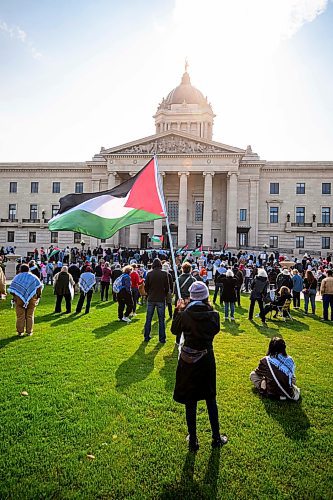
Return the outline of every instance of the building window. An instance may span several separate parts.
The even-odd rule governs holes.
[[[11,193],[17,193],[17,182],[10,182],[9,191]]]
[[[38,219],[38,205],[36,204],[31,204],[30,207],[30,220],[34,220]]]
[[[204,202],[202,201],[196,201],[195,204],[195,222],[202,222],[203,220],[203,212]]]
[[[7,234],[7,241],[10,242],[14,242],[14,233],[15,235],[14,231],[8,231]]]
[[[304,236],[296,236],[296,248],[304,248]]]
[[[76,244],[80,244],[81,240],[81,233],[75,232],[74,233],[74,243]]]
[[[275,183],[270,183],[270,194],[279,194],[279,183],[277,183],[273,182]]]
[[[57,204],[53,205],[52,204],[52,209],[51,214],[52,212],[52,216],[53,218],[56,214],[57,216],[57,214],[59,210],[59,205]]]
[[[203,237],[202,239],[202,234],[196,234],[196,248],[200,247],[202,245]]]
[[[325,224],[329,224],[330,222],[330,207],[322,207],[322,223]]]
[[[52,187],[52,193],[60,193],[60,182],[53,182]]]
[[[36,232],[29,232],[29,243],[36,243]]]
[[[242,247],[246,247],[248,244],[248,233],[239,233],[239,246]]]
[[[330,196],[331,192],[331,183],[322,183],[322,194],[329,194]]]
[[[296,194],[305,194],[305,183],[296,183]]]
[[[278,236],[270,236],[269,239],[269,247],[272,248],[278,248]]]
[[[101,239],[101,243],[106,243],[106,239]]]
[[[239,217],[241,222],[243,222],[247,220],[247,209],[240,209],[240,217]]]
[[[11,222],[12,221],[16,220],[16,204],[9,204],[9,207],[8,218]]]
[[[58,232],[51,232],[51,243],[58,243]]]
[[[83,182],[76,182],[75,185],[75,193],[78,194],[83,193]]]
[[[278,218],[279,208],[277,207],[270,207],[270,223],[278,223]]]
[[[168,213],[169,221],[172,222],[178,222],[178,201],[168,201]]]
[[[37,182],[31,182],[31,193],[38,193],[39,183]]]
[[[330,249],[330,237],[322,237],[322,249]]]
[[[305,207],[296,207],[296,223],[299,224],[304,224],[305,222]]]

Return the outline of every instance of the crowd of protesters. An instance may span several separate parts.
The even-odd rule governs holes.
[[[146,305],[146,318],[144,328],[144,342],[151,341],[151,327],[154,311],[157,311],[159,340],[162,345],[166,342],[166,329],[165,312],[167,308],[171,325],[171,332],[176,336],[175,343],[180,347],[174,394],[175,401],[184,404],[188,433],[189,451],[196,452],[199,448],[196,430],[197,401],[206,400],[212,432],[212,448],[220,447],[228,441],[227,436],[220,434],[218,412],[216,400],[216,368],[213,347],[213,339],[220,329],[220,313],[215,311],[209,300],[210,290],[214,290],[213,299],[214,305],[219,300],[226,321],[236,321],[235,313],[241,306],[241,292],[250,294],[249,320],[253,321],[256,304],[260,307],[257,316],[265,327],[269,313],[290,318],[290,306],[299,311],[301,304],[301,293],[304,298],[304,314],[316,314],[316,296],[321,295],[323,303],[323,321],[333,321],[333,266],[331,257],[318,258],[305,254],[302,259],[287,260],[276,252],[268,255],[266,251],[257,254],[241,251],[236,255],[229,252],[216,253],[197,251],[176,251],[174,267],[168,250],[131,250],[125,249],[105,250],[101,247],[85,251],[82,244],[82,249],[66,247],[62,250],[53,247],[36,249],[33,254],[17,263],[17,272],[7,291],[12,294],[17,316],[16,326],[18,336],[33,335],[34,313],[42,293],[43,286],[53,286],[55,297],[54,314],[60,314],[63,298],[66,306],[65,314],[70,314],[76,292],[79,296],[74,314],[80,314],[85,303],[85,314],[89,314],[92,298],[95,293],[103,301],[113,300],[118,303],[118,320],[130,324],[139,306]],[[264,396],[297,401],[300,396],[300,391],[296,384],[294,360],[286,353],[286,344],[282,338],[274,337],[270,342],[267,354],[249,376],[255,387]],[[6,297],[5,265],[6,252],[2,252],[0,259],[0,291],[2,298]],[[178,275],[178,286],[174,283]]]

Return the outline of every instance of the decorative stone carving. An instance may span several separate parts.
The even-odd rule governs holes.
[[[132,146],[120,151],[121,153],[136,154],[153,154],[160,153],[178,154],[185,153],[183,154],[200,153],[213,153],[226,152],[226,151],[213,145],[200,142],[172,135],[171,136],[146,143]]]

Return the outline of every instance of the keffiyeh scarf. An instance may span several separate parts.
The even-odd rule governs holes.
[[[96,281],[95,279],[95,275],[93,273],[89,272],[85,272],[81,274],[79,281],[79,286],[82,291],[86,294],[94,285]]]
[[[292,358],[288,356],[286,357],[281,354],[279,354],[275,357],[269,356],[269,360],[272,365],[273,365],[286,375],[288,376],[289,380],[289,384],[291,387],[292,383],[292,377],[294,376],[295,370],[295,364]]]
[[[24,272],[15,276],[9,287],[8,291],[13,294],[19,297],[24,303],[25,309],[28,305],[28,304],[31,299],[36,293],[38,288],[42,288],[42,284],[38,278],[33,274],[29,272]]]

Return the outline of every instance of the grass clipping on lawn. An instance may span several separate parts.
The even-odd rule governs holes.
[[[158,344],[157,317],[153,319],[152,339],[148,344],[142,343],[145,308],[140,306],[137,316],[130,325],[117,321],[117,306],[111,302],[100,302],[98,294],[94,294],[90,315],[53,315],[55,297],[47,286],[37,310],[33,337],[17,338],[15,331],[15,312],[10,307],[10,299],[0,303],[0,403],[1,407],[0,438],[0,498],[134,498],[332,498],[332,386],[331,367],[332,324],[319,322],[319,316],[305,317],[301,311],[292,311],[294,322],[269,321],[269,328],[261,328],[258,318],[254,324],[247,321],[248,297],[242,296],[242,308],[236,308],[236,323],[221,323],[221,330],[214,342],[217,367],[217,398],[222,433],[228,434],[229,442],[222,450],[212,452],[209,421],[204,402],[198,404],[198,436],[201,450],[195,455],[187,453],[184,407],[172,400],[177,358],[173,337],[169,332],[171,321],[167,321],[167,344]],[[296,363],[297,384],[302,390],[302,403],[283,403],[262,399],[252,391],[249,374],[267,350],[269,338],[277,334],[283,336]]]

